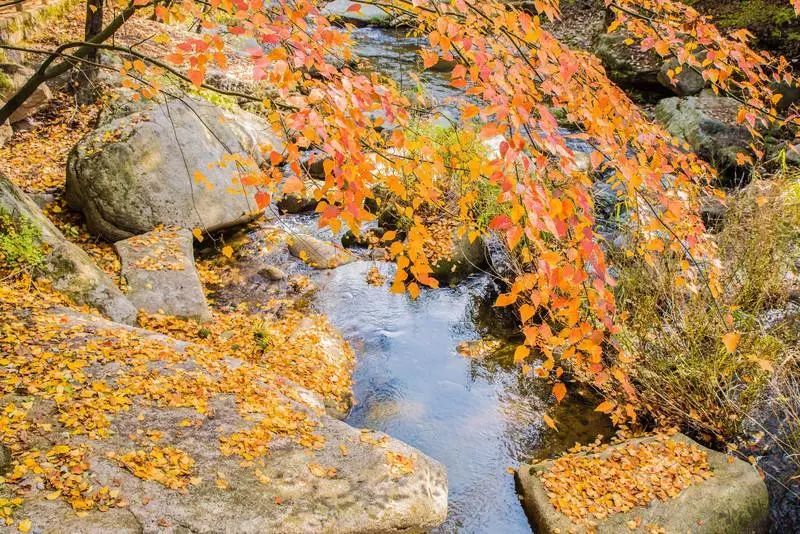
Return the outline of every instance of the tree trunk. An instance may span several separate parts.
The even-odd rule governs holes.
[[[103,0],[86,0],[85,31],[84,41],[90,41],[103,30]],[[92,49],[86,59],[92,61],[96,61],[98,52],[96,49]]]

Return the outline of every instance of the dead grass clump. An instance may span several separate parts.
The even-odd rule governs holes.
[[[654,265],[622,257],[613,259],[619,274],[617,294],[619,308],[628,316],[619,341],[635,358],[629,371],[647,411],[660,424],[676,424],[715,439],[724,440],[736,434],[744,417],[762,399],[774,369],[786,358],[793,343],[786,329],[775,328],[765,318],[765,311],[784,307],[795,288],[800,228],[800,187],[796,176],[783,175],[772,180],[757,181],[732,197],[722,231],[717,237],[722,264],[721,275],[722,293],[715,298],[705,287],[693,293],[674,284],[674,273],[682,256],[666,256]],[[731,352],[722,337],[733,330],[742,334],[738,346]]]

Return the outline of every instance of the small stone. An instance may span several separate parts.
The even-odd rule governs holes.
[[[273,281],[277,281],[285,279],[287,276],[285,272],[279,268],[275,266],[269,265],[259,270],[258,274],[264,278]]]
[[[325,269],[334,268],[355,261],[356,257],[343,249],[329,242],[321,240],[313,236],[305,234],[298,234],[293,236],[288,243],[289,250],[292,255],[302,260],[310,266],[320,269]]]

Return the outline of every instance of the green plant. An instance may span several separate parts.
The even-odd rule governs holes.
[[[41,232],[31,222],[24,218],[15,219],[5,212],[0,211],[0,258],[5,264],[13,269],[35,270],[42,266],[45,256],[41,241]]]

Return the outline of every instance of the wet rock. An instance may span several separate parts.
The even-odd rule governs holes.
[[[389,27],[394,25],[394,16],[386,11],[375,5],[369,4],[362,4],[347,0],[333,0],[325,5],[322,9],[323,15],[338,20],[358,26],[368,26]],[[353,5],[361,6],[357,11],[351,11]]]
[[[136,307],[149,313],[162,313],[178,317],[184,317],[206,320],[211,319],[211,313],[205,298],[204,289],[195,266],[193,251],[193,236],[189,230],[168,228],[156,230],[118,242],[114,244],[122,264],[121,276],[127,281],[128,290],[127,296]]]
[[[18,513],[34,522],[32,532],[133,533],[145,532],[242,533],[266,532],[301,533],[425,532],[444,522],[447,510],[447,482],[443,466],[412,447],[379,432],[361,431],[323,413],[312,392],[298,391],[284,398],[287,408],[305,414],[322,442],[321,448],[304,447],[287,438],[272,438],[268,453],[254,462],[243,462],[241,456],[222,454],[219,438],[252,427],[230,395],[218,395],[210,399],[208,411],[214,417],[204,417],[192,409],[137,401],[127,410],[110,415],[110,436],[101,440],[69,435],[60,436],[59,444],[74,446],[78,443],[89,445],[87,463],[90,467],[92,484],[116,488],[129,505],[103,513],[94,511],[79,517],[62,499],[46,500],[49,490],[30,488]],[[193,459],[192,474],[198,482],[183,491],[175,491],[153,481],[138,478],[107,455],[143,448],[129,438],[144,430],[160,432],[159,447],[175,447]],[[187,354],[179,367],[194,368],[189,344],[139,329],[132,329],[77,312],[66,312],[57,322],[67,328],[81,328],[102,344],[104,332],[127,332],[130,339],[146,339],[163,347],[170,354]],[[90,381],[107,378],[98,365],[85,370]],[[390,461],[395,454],[409,461],[412,469],[403,471]],[[181,422],[187,419],[202,421],[190,429],[182,429]],[[233,368],[246,364],[232,358],[224,360]],[[291,386],[284,383],[275,393],[280,395]],[[2,527],[0,532],[16,532],[15,527]]]
[[[321,240],[313,236],[306,234],[297,234],[290,237],[287,244],[290,252],[292,255],[302,260],[310,266],[320,269],[325,269],[334,268],[355,261],[356,257],[341,248],[330,242]]]
[[[658,81],[665,87],[678,96],[691,96],[701,92],[705,88],[706,83],[701,74],[689,66],[680,64],[675,58],[664,62],[659,71],[657,77]],[[671,80],[668,74],[670,70],[674,71],[681,66],[680,72],[675,74]]]
[[[103,118],[101,126],[84,137],[71,152],[67,168],[66,198],[71,208],[84,211],[90,230],[110,240],[115,241],[150,231],[158,226],[175,226],[213,231],[238,225],[252,220],[260,215],[253,197],[256,191],[236,183],[243,174],[257,171],[257,165],[263,161],[263,151],[270,147],[280,150],[280,141],[271,134],[271,128],[259,118],[245,111],[229,112],[204,101],[184,98],[169,100],[165,103],[137,103],[131,107],[123,105]],[[244,160],[236,163],[230,161],[231,154]]]
[[[655,112],[656,117],[667,129],[676,138],[687,143],[698,155],[716,167],[720,172],[735,175],[745,172],[737,163],[737,153],[751,154],[749,144],[752,139],[746,128],[735,121],[740,107],[738,102],[732,98],[701,94],[700,96],[680,98],[674,97],[661,100],[656,107]]]
[[[118,322],[133,324],[136,319],[136,309],[111,280],[80,247],[68,241],[43,213],[39,207],[23,192],[0,174],[0,211],[10,214],[17,220],[24,220],[38,229],[45,254],[44,263],[41,267],[44,275],[51,280],[55,289],[68,295],[77,302],[94,307],[108,317]]]
[[[609,534],[628,531],[627,522],[640,520],[642,525],[654,524],[668,532],[719,533],[758,533],[767,531],[768,501],[766,486],[753,466],[739,459],[729,462],[729,456],[697,445],[707,452],[713,476],[707,480],[691,485],[674,498],[667,501],[654,500],[648,507],[637,507],[628,512],[613,514],[602,520],[596,520],[596,532]],[[578,527],[554,508],[539,475],[552,465],[551,460],[535,464],[522,464],[517,473],[517,480],[522,493],[525,511],[539,533],[569,532]],[[690,438],[677,433],[671,440],[694,443]],[[631,441],[627,441],[611,449],[623,447]]]
[[[0,64],[0,101],[4,102],[15,94],[18,90],[34,73],[33,69],[12,63]],[[12,124],[16,123],[33,115],[52,98],[52,93],[46,84],[41,84],[33,93],[9,118],[8,122]]]
[[[283,194],[276,203],[281,212],[293,214],[302,213],[314,210],[319,202],[315,196],[315,191],[319,186],[313,180],[306,180],[303,191]]]
[[[350,229],[342,235],[341,241],[342,245],[347,248],[358,247],[365,247],[374,246],[381,243],[381,239],[385,233],[385,229],[378,227],[363,229],[360,235],[356,236]]]
[[[278,281],[286,279],[287,276],[285,272],[276,266],[268,265],[258,271],[258,274],[264,278],[273,281]]]
[[[440,280],[450,284],[458,283],[471,274],[478,272],[487,264],[487,258],[486,247],[481,236],[470,242],[467,235],[460,237],[454,236],[452,240],[452,246],[448,257],[439,260],[432,266],[433,276]]]
[[[313,152],[301,161],[301,166],[308,174],[312,178],[316,180],[325,180],[324,163],[325,159],[321,153],[313,153]]]
[[[658,55],[651,51],[643,52],[636,43],[629,45],[624,42],[630,37],[625,31],[616,30],[611,33],[604,32],[597,35],[592,43],[592,51],[600,60],[605,68],[608,78],[624,87],[635,88],[645,90],[662,90],[658,77],[663,61]]]

